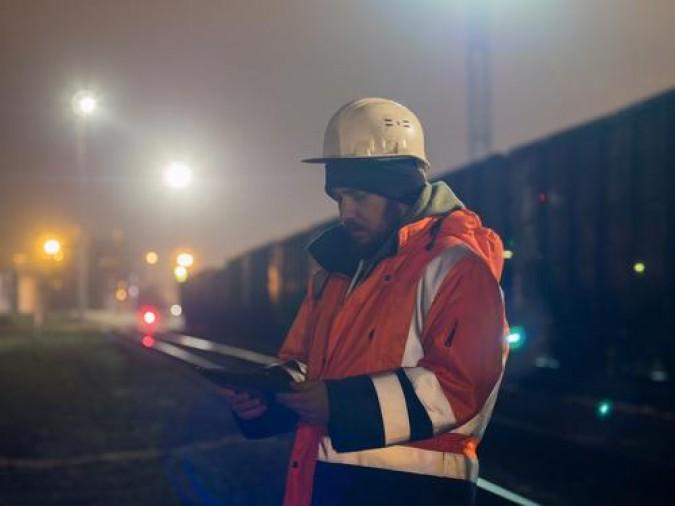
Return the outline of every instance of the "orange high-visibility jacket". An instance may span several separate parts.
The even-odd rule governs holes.
[[[477,445],[492,414],[508,351],[504,338],[507,327],[499,282],[503,264],[503,246],[497,234],[483,226],[475,213],[462,209],[445,216],[429,216],[399,229],[397,253],[380,261],[370,274],[349,293],[350,276],[320,271],[322,282],[314,280],[278,356],[285,361],[294,360],[306,364],[307,378],[326,380],[331,417],[328,427],[299,423],[288,469],[285,506],[303,506],[311,504],[317,466],[346,465],[351,469],[374,469],[476,482],[478,474]]]

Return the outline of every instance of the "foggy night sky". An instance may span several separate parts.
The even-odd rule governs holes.
[[[182,244],[194,248],[201,264],[220,265],[227,257],[302,229],[335,214],[332,202],[323,193],[322,168],[300,164],[299,159],[321,153],[324,124],[340,105],[359,96],[381,96],[399,100],[418,114],[426,130],[428,152],[436,174],[467,161],[466,121],[465,18],[468,0],[401,0],[167,1],[1,0],[0,15],[0,260],[28,247],[38,232],[63,229],[78,221],[75,125],[69,102],[77,87],[89,87],[101,93],[103,113],[92,119],[88,133],[87,225],[99,235],[109,235],[114,227],[122,230],[134,252],[152,248],[162,252]],[[601,115],[675,86],[675,2],[671,0],[493,0],[490,14],[494,150],[504,150]],[[196,182],[182,194],[169,191],[161,182],[161,166],[173,159],[184,159],[195,169]]]

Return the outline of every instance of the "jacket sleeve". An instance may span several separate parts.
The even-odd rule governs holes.
[[[469,252],[444,271],[442,258],[428,267],[418,285],[416,307],[406,346],[406,356],[418,346],[417,360],[410,363],[410,357],[404,357],[404,367],[395,370],[328,381],[327,386],[331,416],[328,429],[336,451],[354,451],[425,439],[441,433],[458,430],[472,420],[487,421],[496,392],[502,375],[506,350],[504,343],[505,321],[502,295],[497,281],[482,259]],[[474,427],[481,424],[467,424]]]
[[[306,372],[306,365],[308,326],[310,321],[313,302],[311,295],[308,295],[303,302],[282,346],[278,355],[282,363],[272,367],[282,367],[294,381],[304,381]],[[268,409],[260,416],[251,420],[243,420],[233,413],[233,415],[241,433],[248,439],[258,439],[293,431],[297,427],[298,416],[291,410],[267,398]]]

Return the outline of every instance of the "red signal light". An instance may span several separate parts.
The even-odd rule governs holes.
[[[143,346],[149,348],[153,347],[155,343],[155,339],[151,336],[149,335],[145,335],[142,339],[141,341]]]
[[[141,326],[151,332],[158,324],[160,319],[159,312],[157,308],[153,306],[145,306],[140,309],[138,313],[141,324]]]
[[[156,313],[152,311],[148,310],[143,313],[143,319],[146,324],[151,325],[155,323],[157,319]]]

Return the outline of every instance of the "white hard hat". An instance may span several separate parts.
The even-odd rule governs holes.
[[[324,163],[339,159],[381,159],[414,158],[423,163],[425,167],[429,166],[424,147],[424,133],[420,122],[413,112],[404,106],[392,100],[380,98],[363,98],[345,104],[331,118],[326,128],[324,139],[323,156],[302,160],[307,163]]]

